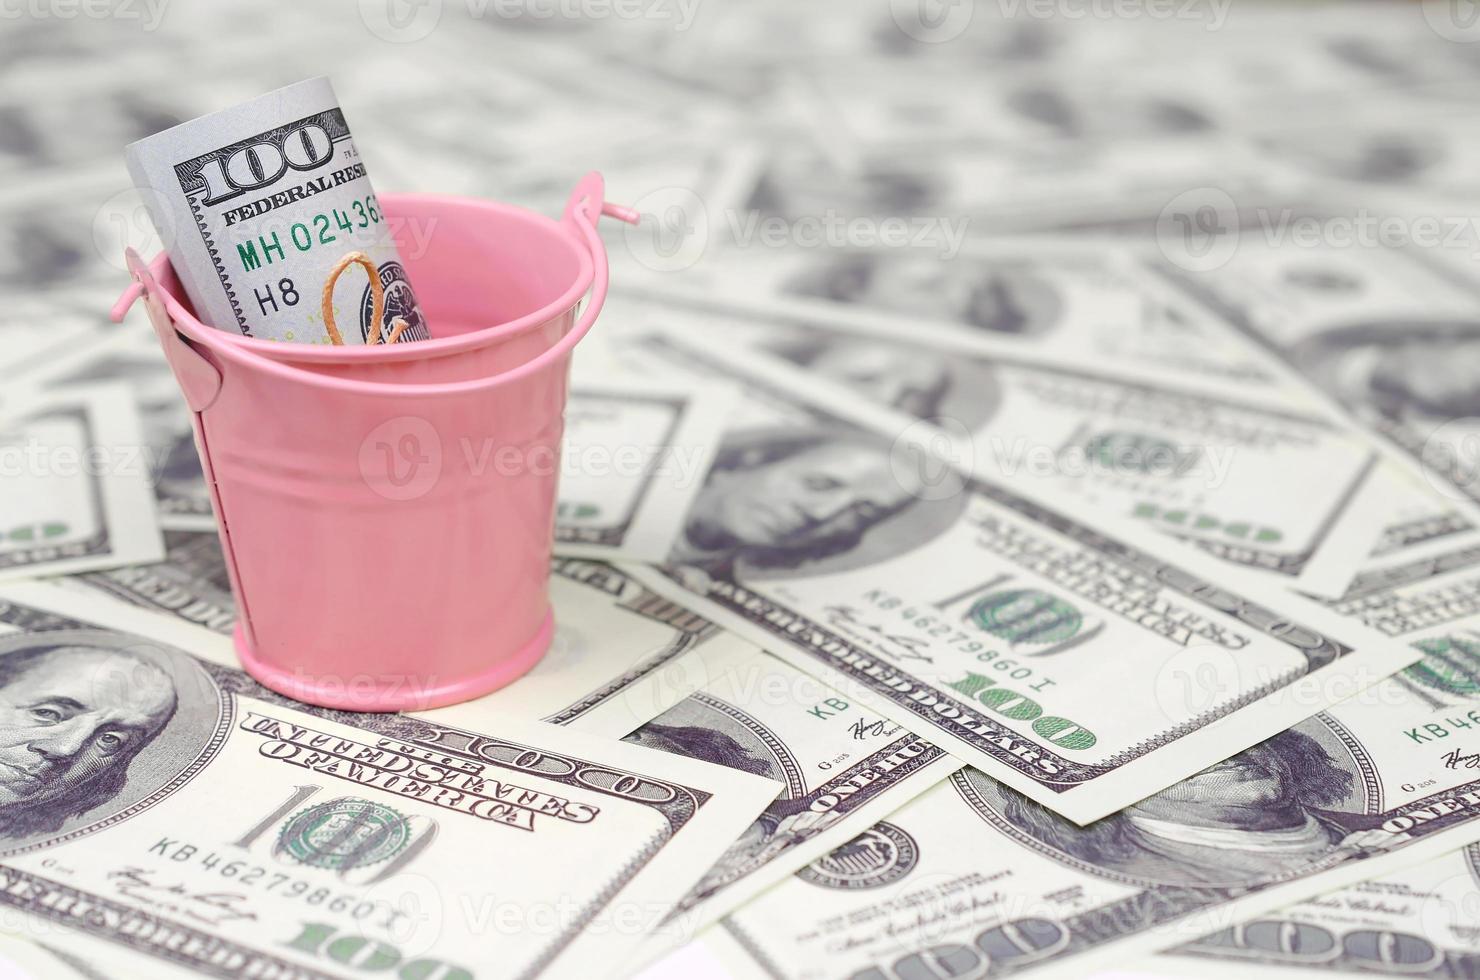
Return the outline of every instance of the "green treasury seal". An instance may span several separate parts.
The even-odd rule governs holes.
[[[410,840],[411,832],[405,817],[389,807],[363,799],[343,798],[308,807],[288,820],[279,836],[279,850],[306,865],[327,870],[351,870],[387,860],[402,850]]]

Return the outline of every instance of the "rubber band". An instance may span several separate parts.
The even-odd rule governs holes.
[[[373,327],[368,343],[373,345],[381,343],[384,306],[384,290],[375,264],[363,251],[352,251],[344,255],[331,270],[327,277],[321,293],[321,314],[331,344],[343,347],[344,342],[335,322],[332,301],[333,290],[341,274],[352,264],[359,264],[365,269],[369,282],[372,301],[371,320]],[[392,329],[386,344],[395,344],[409,325],[402,317],[395,317],[392,322]]]

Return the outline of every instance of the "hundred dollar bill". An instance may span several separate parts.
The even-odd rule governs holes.
[[[959,215],[954,221],[914,218],[922,244],[949,243],[948,234],[958,227],[979,237],[986,228],[994,235],[1144,233],[1178,192],[1215,181],[1205,147],[1168,140],[1151,143],[1100,144],[1069,155],[1058,146],[999,145],[969,147],[947,155],[915,147],[847,155],[840,159],[830,146],[797,141],[761,148],[743,145],[729,150],[723,186],[733,187],[735,207],[722,213],[729,239],[741,243],[779,221],[798,227],[840,210],[852,218],[899,221],[901,215]],[[1275,198],[1276,188],[1254,160],[1235,154],[1218,158],[1216,183],[1239,201],[1264,202]]]
[[[1248,978],[1252,967],[1259,980],[1313,980],[1320,977],[1424,977],[1466,980],[1480,974],[1480,845],[1471,845],[1419,865],[1365,881],[1287,907],[1192,942],[1134,965],[1135,972],[1151,980],[1162,977]]]
[[[1364,570],[1341,599],[1324,601],[1331,610],[1345,617],[1360,620],[1370,627],[1428,653],[1456,642],[1457,638],[1480,631],[1480,543],[1435,556],[1395,560]],[[1395,681],[1421,671],[1421,664],[1395,675]]]
[[[677,539],[679,524],[712,461],[713,453],[737,397],[734,390],[721,386],[689,387],[583,376],[578,368],[566,409],[555,535],[556,553],[576,556],[641,561],[661,561]]]
[[[0,580],[62,574],[158,560],[164,551],[150,496],[148,456],[128,389],[116,384],[91,384],[41,392],[12,388],[0,397]]]
[[[1415,757],[1394,742],[1381,708],[1364,726],[1360,705],[1318,716],[1090,827],[1075,827],[973,769],[965,770],[724,920],[723,926],[770,976],[790,979],[908,980],[916,963],[948,964],[957,976],[1004,976],[1033,971],[1082,976],[1094,966],[1170,945],[1315,893],[1441,852],[1480,836],[1480,780]],[[1421,791],[1392,785],[1407,779],[1426,785]]]
[[[567,726],[591,734],[620,737],[671,707],[709,679],[708,660],[692,656],[697,650],[718,658],[755,652],[757,648],[682,605],[659,596],[613,565],[580,559],[556,558],[552,566],[551,600],[555,610],[556,632],[547,654],[515,684],[463,704],[436,709],[424,716],[445,721],[455,718],[477,727],[490,712]],[[166,532],[168,551],[165,561],[58,579],[56,585],[90,595],[105,595],[230,637],[237,621],[228,574],[215,532]]]
[[[1305,897],[1480,839],[1480,599],[1480,547],[1436,559],[1395,565],[1363,576],[1334,611],[1372,626],[1421,652],[1421,661],[1295,727],[1086,828],[1073,826],[975,771],[954,776],[955,791],[934,790],[863,837],[729,920],[754,955],[785,977],[846,976],[876,980],[908,977],[909,956],[944,957],[969,976],[971,968],[997,975],[1070,961],[1081,972],[1100,959],[1154,947],[1177,946],[1211,956],[1253,938],[1291,955],[1315,949],[1320,939],[1270,925],[1198,938]],[[906,838],[918,867],[901,870],[887,890],[826,893],[827,867],[881,866]],[[1399,936],[1352,953],[1413,950],[1424,948]],[[968,837],[983,860],[963,863],[952,843]],[[788,920],[785,931],[769,933],[775,915]],[[816,911],[798,919],[794,901]],[[1188,965],[1178,975],[1205,975]]]
[[[110,963],[111,971],[105,972],[95,964],[109,952],[98,948],[78,949],[77,936],[62,936],[58,935],[50,937],[57,945],[34,936],[28,939],[9,932],[0,932],[0,966],[7,970],[5,975],[30,980],[103,980],[124,975],[118,962]],[[150,964],[141,958],[130,964],[139,972],[148,971]],[[184,970],[168,973],[167,977],[186,976]],[[33,924],[28,921],[24,927],[29,927]]]
[[[1221,314],[1231,328],[1262,344],[1272,366],[1308,384],[1378,437],[1378,442],[1411,478],[1446,498],[1471,523],[1480,522],[1480,393],[1475,381],[1474,360],[1480,349],[1480,295],[1469,281],[1413,249],[1365,248],[1283,248],[1248,241],[1211,272],[1190,271],[1163,260],[1156,268]]]
[[[1430,488],[1415,481],[1410,473],[1386,458],[1372,479],[1365,482],[1358,495],[1386,508],[1381,531],[1367,564],[1389,563],[1400,558],[1410,560],[1437,555],[1480,542],[1480,529],[1453,507],[1452,502]],[[1359,499],[1357,506],[1365,510],[1368,505]]]
[[[1353,576],[1363,567],[1388,563],[1398,559],[1414,560],[1438,555],[1480,542],[1480,530],[1447,499],[1414,479],[1412,473],[1384,457],[1356,490],[1350,511],[1365,515],[1379,531],[1367,559],[1351,569]]]
[[[40,389],[108,381],[127,385],[140,418],[159,522],[165,529],[214,530],[210,499],[195,446],[191,414],[151,331],[124,328],[30,365],[18,381]]]
[[[914,343],[950,343],[985,355],[1030,352],[1041,359],[1076,369],[1090,361],[1107,374],[1154,383],[1176,378],[1210,393],[1247,400],[1252,387],[1295,405],[1305,399],[1301,387],[1283,379],[1247,341],[1232,335],[1205,310],[1137,267],[1129,254],[1113,247],[1062,246],[1007,239],[973,244],[946,262],[931,249],[730,249],[678,276],[629,274],[628,292],[641,292],[662,303],[670,296],[726,315],[740,308],[769,317],[793,315]]]
[[[757,649],[742,651],[705,649],[690,655],[690,660],[703,660],[710,680],[687,697],[626,737],[626,741],[766,776],[785,785],[779,796],[711,867],[659,931],[658,940],[685,938],[850,838],[961,766],[932,744],[850,700],[849,696]]]
[[[130,175],[143,198],[179,278],[204,323],[264,339],[310,343],[360,344],[428,339],[430,333],[384,215],[328,79],[319,77],[285,87],[238,106],[195,119],[127,146]],[[330,289],[333,324],[321,315],[321,292]],[[353,272],[331,279],[353,255],[360,259]]]
[[[1274,583],[1332,597],[1342,594],[1392,510],[1381,494],[1365,492],[1380,459],[1367,441],[1323,414],[1204,394],[1196,389],[1121,380],[1088,363],[1069,369],[1030,356],[980,355],[953,343],[904,343],[802,319],[704,315],[700,322],[740,342],[725,353],[728,366],[749,376],[782,376],[813,391],[837,385],[871,403],[881,424],[901,430],[914,426],[952,444],[960,464],[1004,482],[1045,481],[1082,497],[1087,503],[1177,537]],[[692,347],[693,324],[670,309],[645,318],[673,344]]]
[[[368,962],[394,965],[404,976],[503,977],[601,973],[632,950],[776,793],[779,785],[757,776],[527,722],[498,717],[492,733],[412,718],[306,710],[259,687],[235,668],[187,651],[220,649],[213,635],[148,613],[27,582],[0,593],[0,691],[27,708],[6,720],[0,787],[0,907],[38,926],[42,942],[62,928],[100,944],[214,975],[345,975]]]
[[[216,533],[212,531],[182,531],[168,530],[164,532],[165,555],[161,561],[69,576],[55,581],[58,586],[80,591],[106,594],[142,608],[149,609],[226,636],[231,636],[237,619],[229,575]]]
[[[1075,822],[1093,821],[1344,698],[1417,658],[1419,652],[1288,592],[1267,589],[1213,559],[1126,521],[1092,511],[1051,487],[1034,485],[1032,500],[1003,485],[956,471],[914,432],[859,427],[849,405],[769,379],[746,378],[748,395],[684,524],[684,536],[664,567],[631,570],[636,577],[841,689]],[[647,345],[673,371],[738,380],[726,367],[679,348]]]
[[[1074,827],[972,769],[964,771],[727,919],[723,925],[773,977],[907,979],[915,962],[947,963],[960,975],[1008,975],[1040,969],[1060,975],[1083,975],[1091,966],[1157,947],[1184,943],[1189,936],[1424,857],[1480,836],[1480,780],[1397,742],[1387,727],[1422,706],[1398,703],[1403,693],[1385,681],[1374,693],[1318,716],[1090,827]],[[1199,952],[1221,943],[1215,935],[1194,945]],[[1177,975],[1206,975],[1191,967]]]
[[[955,65],[939,62],[917,66],[906,85],[894,74],[846,63],[823,66],[812,73],[815,83],[806,90],[818,94],[812,106],[818,125],[826,125],[870,148],[905,150],[916,146],[938,152],[981,146],[1050,144],[1068,156],[1084,146],[1113,140],[1155,145],[1163,139],[1203,139],[1227,125],[1234,94],[1247,94],[1249,80],[1234,72],[1218,78],[1217,83],[1173,88],[1148,65],[1134,77],[1108,86],[1096,72],[1013,73],[968,98],[941,98],[959,70]],[[1174,46],[1179,39],[1171,24],[1146,25],[1148,31],[1164,28],[1161,40]],[[1207,6],[1189,9],[1213,18]]]

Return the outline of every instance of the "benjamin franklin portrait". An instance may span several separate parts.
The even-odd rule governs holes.
[[[1290,356],[1301,371],[1349,407],[1379,414],[1393,422],[1408,423],[1422,433],[1456,418],[1480,417],[1480,375],[1473,368],[1480,356],[1480,320],[1450,319],[1446,320],[1393,321],[1386,320],[1354,324],[1313,335],[1290,349]]]
[[[629,742],[780,781],[784,787],[777,799],[748,826],[713,865],[694,890],[700,898],[760,865],[768,845],[784,845],[788,835],[783,830],[789,809],[786,802],[804,794],[798,762],[760,722],[734,706],[700,692],[685,699],[623,739]]]
[[[950,321],[981,330],[1010,335],[1039,335],[1052,329],[1060,320],[1063,302],[1055,286],[1026,269],[978,258],[958,257],[947,260],[935,255],[859,254],[838,256],[809,269],[782,286],[786,293],[929,319]]]
[[[827,334],[815,329],[810,336],[772,338],[760,344],[764,349],[820,377],[854,391],[870,402],[922,420],[948,420],[972,430],[995,415],[1002,402],[1002,390],[993,366],[987,359],[954,351],[892,342],[865,335]]]
[[[1410,129],[1378,129],[1335,131],[1330,128],[1285,134],[1265,141],[1267,150],[1319,175],[1345,181],[1400,186],[1422,186],[1431,173],[1447,162],[1450,152],[1443,135]]]
[[[878,216],[928,214],[940,208],[941,178],[933,173],[929,163],[914,161],[867,161],[855,170],[842,169],[829,157],[809,147],[789,147],[776,153],[758,180],[747,206],[766,215],[778,215],[793,220],[834,210],[844,214]]]
[[[174,654],[134,638],[102,630],[66,629],[0,637],[0,847],[9,848],[58,833],[105,815],[158,790],[198,754],[219,717],[214,690],[205,674],[183,654]]]
[[[669,563],[693,565],[715,572],[747,571],[758,573],[791,570],[859,550],[870,530],[913,508],[923,505],[912,473],[892,461],[889,446],[856,431],[827,429],[765,428],[736,431],[728,434],[684,522],[681,538],[669,556]]]
[[[1086,93],[1071,93],[1053,85],[1035,84],[1010,89],[1005,96],[1005,106],[1014,116],[1037,125],[1045,134],[1056,138],[1078,140],[1111,130],[1119,135],[1132,131],[1152,135],[1173,135],[1210,131],[1216,128],[1215,122],[1203,109],[1184,100],[1159,96],[1114,98],[1101,89],[1093,89]]]
[[[973,770],[965,770],[970,792],[980,796],[1014,835],[1032,842],[1037,848],[1122,879],[1166,885],[1245,887],[1265,880],[1297,874],[1336,853],[1345,835],[1334,810],[1348,798],[1354,777],[1311,736],[1292,728],[1089,826],[1080,827]]]

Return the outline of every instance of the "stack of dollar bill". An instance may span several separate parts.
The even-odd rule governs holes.
[[[0,518],[0,964],[35,977],[769,977],[775,980],[934,980],[1004,976],[1253,977],[1480,976],[1480,228],[1480,32],[1464,3],[1278,7],[1221,2],[749,3],[398,4],[17,4],[0,30]],[[122,146],[293,81],[328,74],[356,137],[332,155],[370,218],[374,190],[472,194],[556,213],[578,176],[595,167],[644,222],[609,234],[614,294],[573,369],[550,583],[559,631],[548,655],[522,680],[483,699],[419,714],[362,716],[292,703],[241,672],[230,641],[238,616],[184,402],[142,313],[108,326],[126,245],[150,256],[167,243],[121,161]],[[278,195],[252,133],[170,163]],[[231,240],[294,242],[280,208],[233,208]],[[278,181],[322,181],[304,169],[326,149],[301,125],[302,151]],[[354,204],[328,198],[325,234],[356,234]],[[467,446],[468,464],[498,478],[498,447]],[[340,325],[369,339],[375,326],[347,298]],[[394,237],[405,259],[437,229],[404,227]],[[263,301],[286,338],[281,275]]]

